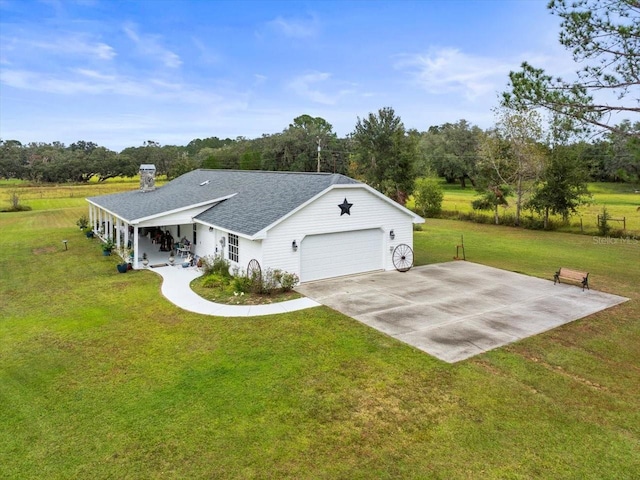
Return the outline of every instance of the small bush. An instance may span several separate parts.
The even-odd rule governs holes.
[[[219,255],[214,256],[206,256],[202,258],[202,267],[204,271],[204,275],[212,275],[216,274],[228,279],[232,277],[230,270],[230,262]]]
[[[493,216],[488,215],[475,212],[465,213],[459,213],[457,219],[462,220],[469,221],[481,224],[493,224],[494,220]]]
[[[202,286],[208,288],[223,288],[228,285],[229,281],[228,279],[217,274],[208,274],[203,277],[201,284]]]
[[[14,212],[29,211],[33,209],[29,206],[27,206],[20,203],[19,195],[17,191],[12,191],[9,195],[9,202],[10,206],[1,210],[0,211],[5,212]]]
[[[415,207],[418,213],[426,217],[435,217],[439,215],[442,209],[443,191],[437,180],[432,178],[421,178],[416,181],[414,192],[415,203]]]
[[[268,268],[262,272],[262,278],[261,293],[269,295],[275,291],[279,288],[279,280],[281,276],[281,271],[278,269],[274,269]]]
[[[478,199],[473,200],[471,204],[473,209],[476,210],[493,210],[494,206],[489,200],[483,197]]]
[[[235,292],[243,293],[247,293],[252,291],[253,284],[252,279],[243,275],[238,275],[233,277],[232,284],[233,288]]]
[[[248,278],[251,282],[253,292],[270,295],[279,291],[285,292],[293,290],[299,282],[299,278],[296,274],[283,271],[279,269],[274,269],[268,268],[262,272],[262,282],[258,283]]]
[[[89,221],[89,220],[86,215],[82,214],[76,222],[76,225],[82,230],[86,229],[88,227]]]
[[[299,277],[295,273],[283,272],[280,281],[281,287],[284,292],[291,291],[299,282]]]
[[[609,224],[608,220],[612,217],[608,212],[606,207],[603,207],[602,212],[599,216],[598,227],[598,231],[601,236],[609,236],[612,227]]]

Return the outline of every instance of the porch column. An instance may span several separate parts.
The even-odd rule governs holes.
[[[124,243],[123,247],[126,249],[130,248],[129,247],[129,224],[123,221],[124,235]]]
[[[134,226],[133,241],[134,258],[133,267],[134,269],[138,269],[139,265],[138,264],[139,242],[139,234],[138,225]]]
[[[121,248],[121,239],[120,241],[121,234],[120,236],[121,228],[121,219],[116,217],[114,217],[115,221],[116,239],[116,248],[119,252]]]

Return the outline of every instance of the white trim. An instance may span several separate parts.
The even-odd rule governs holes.
[[[230,233],[242,238],[249,240],[255,240],[262,239],[266,238],[266,234],[264,237],[260,237],[252,236],[223,227],[205,222],[199,219],[193,218],[192,220],[195,224],[199,224],[210,228],[214,228],[214,229],[224,233]]]

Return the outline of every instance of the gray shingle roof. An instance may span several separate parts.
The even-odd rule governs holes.
[[[231,195],[235,195],[215,205],[197,217],[201,221],[232,231],[251,236],[270,225],[330,186],[336,184],[358,184],[357,180],[338,174],[282,172],[221,170],[211,170],[199,169],[185,174],[150,192],[134,191],[88,198],[88,200],[108,210],[130,222],[203,203]]]

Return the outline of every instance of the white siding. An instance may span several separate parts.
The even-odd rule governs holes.
[[[214,228],[211,232],[208,227],[204,225],[198,224],[196,254],[202,257],[210,255],[212,256],[218,254],[223,255],[228,261],[228,232]],[[250,260],[255,259],[262,265],[262,245],[260,240],[252,241],[239,236],[239,257],[238,262],[230,262],[232,267],[237,267],[241,270],[246,270],[248,264]],[[219,240],[224,237],[225,239],[224,249]]]
[[[246,271],[249,261],[253,259],[257,260],[262,267],[262,241],[259,240],[253,241],[240,237],[239,256],[238,267],[242,270]]]
[[[221,233],[215,230],[209,232],[209,227],[201,224],[197,224],[196,236],[197,242],[194,253],[200,257],[209,256],[209,255],[213,256],[217,253],[216,249],[217,247],[219,252],[220,245],[217,243]]]
[[[328,192],[307,206],[268,231],[267,237],[263,242],[263,268],[278,268],[301,275],[300,257],[301,248],[294,252],[291,246],[293,239],[301,246],[306,235],[369,229],[382,229],[382,265],[385,270],[392,270],[393,266],[390,249],[401,243],[407,244],[413,248],[413,238],[412,217],[363,188],[354,188],[344,189],[336,188]],[[350,210],[350,215],[340,215],[341,210],[338,206],[346,198],[353,205]],[[389,230],[394,230],[395,239],[391,240],[389,236]]]

